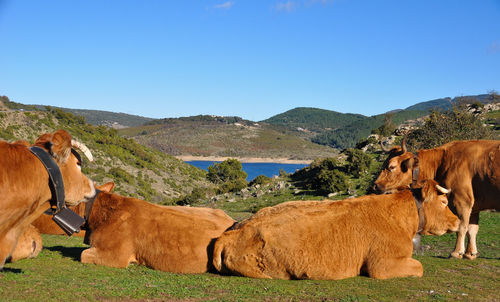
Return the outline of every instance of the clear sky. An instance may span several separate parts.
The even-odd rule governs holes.
[[[73,108],[105,110],[159,118],[204,114],[235,115],[257,122],[296,107],[314,107],[342,112],[373,115],[437,98],[486,93],[491,90],[500,90],[500,0],[268,0],[210,0],[196,1],[138,0],[134,1],[118,0],[0,0],[0,95],[7,95],[11,100],[27,104],[41,104]]]

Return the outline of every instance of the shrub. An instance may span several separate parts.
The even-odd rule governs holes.
[[[413,150],[434,148],[454,140],[486,139],[490,139],[494,136],[492,130],[487,127],[484,127],[480,117],[474,115],[466,111],[462,108],[454,107],[452,110],[441,112],[433,111],[422,127],[413,131],[408,134],[407,143],[408,147]]]
[[[346,174],[341,171],[336,169],[332,170],[327,170],[323,169],[317,176],[314,184],[316,189],[324,193],[328,194],[333,192],[346,191],[348,187],[348,178]]]
[[[220,163],[216,163],[208,167],[207,179],[212,182],[216,184],[220,184],[229,181],[240,179],[246,179],[247,173],[242,170],[242,166],[240,162],[236,159],[228,159]]]
[[[270,182],[271,182],[271,178],[268,177],[264,175],[259,175],[253,179],[249,184],[249,186],[252,186],[257,184],[262,185],[264,185]]]
[[[292,180],[302,182],[302,185],[309,189],[317,190],[321,193],[326,194],[333,192],[343,191],[348,188],[348,177],[344,172],[345,168],[336,158],[318,158],[312,162],[309,166],[302,169],[292,174]]]
[[[177,206],[178,205],[192,205],[197,203],[205,199],[206,199],[209,194],[213,193],[210,189],[204,188],[194,188],[191,193],[176,201]]]
[[[347,149],[343,152],[347,155],[347,164],[346,168],[348,173],[356,177],[360,177],[362,175],[367,173],[370,167],[372,160],[373,159],[362,151],[357,149]]]
[[[217,190],[219,194],[222,194],[230,192],[237,192],[247,187],[247,181],[244,179],[234,179],[236,180],[227,181],[223,183],[219,186]]]

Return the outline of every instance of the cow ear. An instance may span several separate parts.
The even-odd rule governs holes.
[[[104,192],[110,193],[113,189],[115,185],[115,183],[113,182],[109,182],[107,183],[106,183],[100,186],[97,186],[98,189]]]
[[[68,159],[71,152],[71,137],[66,131],[62,130],[57,130],[59,131],[54,132],[50,141],[51,145],[49,151],[56,160],[61,163],[65,163]]]
[[[402,162],[401,163],[401,169],[403,173],[406,173],[407,171],[412,169],[415,163],[415,159],[412,157],[407,159]]]
[[[426,180],[422,182],[422,198],[424,202],[431,200],[432,200],[437,197],[438,193],[438,192],[436,188],[437,183],[435,181],[431,180]]]

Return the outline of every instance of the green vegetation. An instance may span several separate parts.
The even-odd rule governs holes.
[[[454,107],[451,110],[443,112],[434,111],[426,120],[424,125],[420,128],[410,132],[408,135],[407,144],[412,150],[429,149],[437,147],[451,141],[458,140],[485,139],[492,139],[494,135],[493,131],[489,128],[483,126],[483,122],[480,117],[468,112],[463,108]]]
[[[387,127],[391,127],[391,124],[398,125],[407,120],[414,119],[427,115],[428,111],[411,111],[406,110],[402,111],[399,111],[390,115],[391,120],[389,125],[385,126],[387,122],[387,115],[385,114],[368,117],[364,119],[345,126],[339,129],[323,131],[316,136],[312,138],[312,141],[316,143],[342,149],[353,147],[361,140],[368,136],[374,129],[378,129],[375,132],[382,130],[385,132]]]
[[[211,156],[238,158],[248,157],[257,158],[281,158],[301,160],[311,160],[318,157],[336,156],[337,150],[312,143],[307,139],[285,130],[277,130],[266,124],[250,122],[234,117],[197,116],[174,119],[168,119],[152,122],[149,125],[118,130],[121,135],[132,138],[141,144],[174,155]]]
[[[236,159],[228,159],[220,163],[215,163],[208,167],[207,179],[218,186],[217,192],[221,194],[231,192],[236,192],[246,187],[247,183],[246,179],[248,174],[242,170],[242,164]]]
[[[3,112],[0,121],[0,138],[9,141],[24,139],[33,142],[40,134],[53,131],[57,129],[65,129],[76,139],[84,143],[93,153],[95,160],[92,164],[84,157],[83,171],[95,181],[101,183],[113,180],[116,184],[115,191],[121,194],[140,198],[155,202],[170,203],[180,196],[191,192],[195,187],[204,188],[211,188],[212,184],[205,179],[206,172],[196,168],[162,152],[142,146],[134,140],[119,136],[117,130],[101,126],[94,126],[86,123],[85,118],[81,116],[76,116],[59,108],[46,107],[44,111],[17,111]]]
[[[358,114],[347,114],[326,110],[314,108],[309,108],[299,107],[274,116],[262,122],[264,122],[273,125],[285,125],[290,128],[300,128],[307,129],[311,131],[322,131],[325,129],[335,129],[349,125],[367,118],[365,116]]]
[[[83,244],[81,238],[47,235],[43,235],[44,248],[37,258],[22,260],[15,263],[8,263],[0,276],[0,293],[4,301],[87,301],[120,300],[133,301],[137,300],[160,301],[170,300],[183,301],[439,301],[498,301],[498,285],[500,281],[500,217],[498,213],[482,212],[478,240],[480,253],[479,258],[473,261],[452,259],[446,259],[455,241],[455,234],[447,234],[440,237],[425,236],[421,239],[425,250],[414,257],[423,263],[424,273],[423,278],[399,278],[384,280],[376,280],[362,276],[336,281],[288,280],[266,280],[220,275],[209,273],[195,275],[185,274],[175,274],[152,270],[142,266],[132,265],[126,269],[119,269],[79,263],[79,255],[87,246]]]
[[[202,116],[179,119],[166,119],[146,126],[118,131],[107,127],[87,125],[86,119],[57,108],[46,107],[43,111],[26,111],[0,112],[0,138],[11,140],[24,139],[32,141],[42,133],[64,128],[90,148],[96,160],[90,164],[84,157],[84,171],[99,183],[114,180],[117,184],[116,192],[130,196],[135,196],[159,203],[221,208],[238,221],[247,218],[262,208],[293,200],[320,200],[326,198],[342,199],[367,193],[386,155],[381,152],[375,139],[354,140],[354,136],[377,129],[383,135],[392,123],[397,124],[416,111],[401,111],[393,114],[367,118],[356,122],[362,129],[353,136],[345,136],[345,145],[358,142],[355,149],[345,149],[341,154],[314,150],[304,139],[294,137],[282,125],[272,128],[235,118]],[[485,301],[497,300],[500,271],[500,215],[492,212],[482,212],[478,238],[479,258],[474,261],[445,259],[455,243],[455,234],[449,234],[439,237],[425,236],[422,241],[424,249],[415,256],[424,266],[424,278],[400,278],[388,280],[374,280],[363,276],[336,281],[303,281],[261,280],[212,274],[186,275],[154,271],[145,267],[133,265],[126,269],[117,269],[79,263],[79,254],[87,247],[80,238],[44,235],[44,248],[38,257],[8,264],[0,276],[0,293],[5,301],[85,301],[106,300],[257,301],[369,301],[427,301],[436,300],[451,301],[462,300]],[[224,154],[241,154],[240,149],[253,150],[244,154],[277,154],[283,158],[302,148],[308,156],[322,154],[307,167],[291,175],[280,173],[280,177],[273,179],[260,175],[247,185],[240,161],[233,159],[212,166],[208,174],[154,149],[145,147],[134,140],[117,135],[126,132],[134,138],[147,140],[158,149],[186,150],[192,154],[203,154],[206,145]],[[433,112],[429,118],[425,134],[441,137],[449,126],[458,133],[480,133],[477,120],[458,112]],[[486,122],[498,136],[500,112],[496,111],[486,115]],[[343,128],[344,133],[357,128],[354,123]],[[174,140],[171,145],[159,145],[163,140]],[[423,135],[413,139],[424,142],[428,139]],[[359,148],[371,146],[366,154]],[[316,124],[320,127],[327,119]]]

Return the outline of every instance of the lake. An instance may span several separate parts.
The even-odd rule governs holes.
[[[242,169],[248,174],[247,181],[253,180],[256,176],[260,175],[264,175],[270,177],[275,175],[279,175],[280,168],[281,169],[288,173],[293,173],[297,170],[309,165],[305,164],[293,164],[271,163],[242,163]],[[208,161],[187,161],[185,162],[201,169],[208,170],[209,166],[220,162]]]

